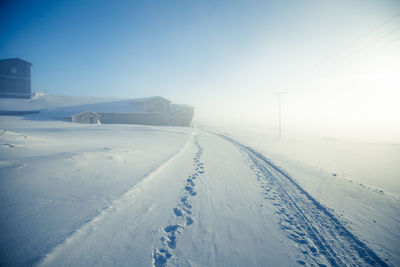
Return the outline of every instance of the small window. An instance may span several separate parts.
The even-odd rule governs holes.
[[[15,73],[13,74],[17,73],[17,68],[16,67],[12,67],[11,69],[11,73]]]

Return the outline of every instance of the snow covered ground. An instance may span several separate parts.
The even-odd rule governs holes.
[[[206,128],[222,133],[259,152],[265,156],[281,169],[290,174],[292,178],[317,200],[331,211],[342,223],[382,257],[392,264],[397,266],[400,262],[400,144],[396,142],[366,142],[302,135],[297,132],[290,132],[282,139],[278,139],[275,130],[252,127],[240,127],[221,125],[213,125]]]
[[[0,122],[1,127],[0,168],[1,184],[0,188],[1,226],[1,265],[17,265],[33,263],[45,255],[48,251],[111,205],[112,201],[123,194],[179,151],[184,145],[190,134],[190,129],[180,128],[166,128],[131,126],[81,125],[54,121],[50,122],[30,121],[12,117],[1,117]]]
[[[86,125],[57,121],[42,121],[2,116],[0,120],[0,232],[0,265],[83,266],[291,266],[299,265],[342,266],[395,266],[400,264],[399,198],[393,180],[383,186],[372,179],[367,182],[340,162],[331,169],[321,161],[301,155],[303,149],[298,142],[287,140],[285,144],[267,136],[225,127],[178,128],[125,125]],[[315,155],[321,152],[320,146],[307,143],[308,150],[315,149]]]

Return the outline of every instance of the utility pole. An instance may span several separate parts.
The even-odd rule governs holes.
[[[281,105],[282,99],[282,94],[287,93],[285,92],[279,91],[277,92],[273,92],[273,93],[278,95],[278,112],[279,122],[278,120],[279,126],[279,139],[281,139],[282,135],[282,114],[281,109],[282,103]]]

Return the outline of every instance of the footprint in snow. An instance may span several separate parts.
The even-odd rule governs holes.
[[[180,199],[180,200],[183,206],[184,206],[189,209],[193,208],[192,207],[188,202],[188,198],[189,197],[185,196]]]
[[[188,177],[187,181],[189,185],[194,186],[195,186],[194,181],[193,183],[193,179],[189,178]]]
[[[185,190],[189,193],[191,194],[189,195],[195,196],[197,194],[193,189],[193,187],[189,186],[185,186]]]
[[[198,194],[195,190],[195,185],[194,180],[199,177],[200,174],[204,173],[204,165],[200,162],[200,158],[203,151],[198,142],[196,137],[195,139],[195,143],[199,150],[192,159],[194,160],[193,167],[193,173],[188,176],[186,180],[186,184],[184,188],[185,195],[180,198],[177,207],[173,208],[173,212],[175,216],[175,220],[179,223],[169,225],[161,230],[163,233],[160,239],[161,243],[161,247],[153,250],[153,263],[155,267],[162,267],[167,266],[169,260],[174,256],[173,251],[176,247],[178,237],[186,227],[186,226],[191,225],[195,222],[194,218],[190,216],[192,213],[192,206],[190,202],[190,197]]]
[[[178,209],[179,208],[174,208],[173,211],[176,216],[182,216],[183,214],[182,210]]]
[[[153,256],[154,261],[154,265],[155,267],[159,267],[166,266],[167,262],[168,259],[172,257],[172,255],[168,250],[164,249],[159,249],[158,251],[157,249]]]
[[[194,223],[194,219],[191,217],[187,217],[186,220],[186,225],[190,225]]]

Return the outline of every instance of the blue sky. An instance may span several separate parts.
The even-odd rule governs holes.
[[[19,57],[32,62],[32,85],[33,91],[51,94],[131,98],[155,95],[161,95],[173,101],[195,105],[200,116],[205,118],[213,116],[250,121],[273,121],[276,114],[276,97],[271,92],[279,90],[289,92],[285,98],[285,112],[287,120],[293,124],[324,124],[328,118],[338,124],[351,125],[355,122],[374,127],[381,122],[381,115],[387,118],[385,125],[397,123],[394,113],[398,111],[389,100],[398,96],[397,62],[399,58],[399,36],[400,16],[360,39],[366,33],[400,11],[400,2],[387,0],[331,1],[97,1],[42,1],[15,1],[1,1],[0,8],[0,58]],[[390,95],[390,99],[383,103],[383,113],[375,117],[376,111],[369,109],[376,99],[377,84],[382,92]]]
[[[244,2],[233,4],[215,2],[175,1],[49,1],[16,2],[12,1],[3,10],[2,23],[5,27],[2,37],[1,57],[19,56],[35,63],[33,83],[36,90],[46,90],[51,93],[134,97],[138,94],[165,93],[171,90],[179,92],[187,84],[192,84],[209,77],[231,63],[242,53],[250,48],[258,33],[259,21],[265,14],[267,4],[263,4],[263,13],[256,9],[258,6],[247,6]]]

